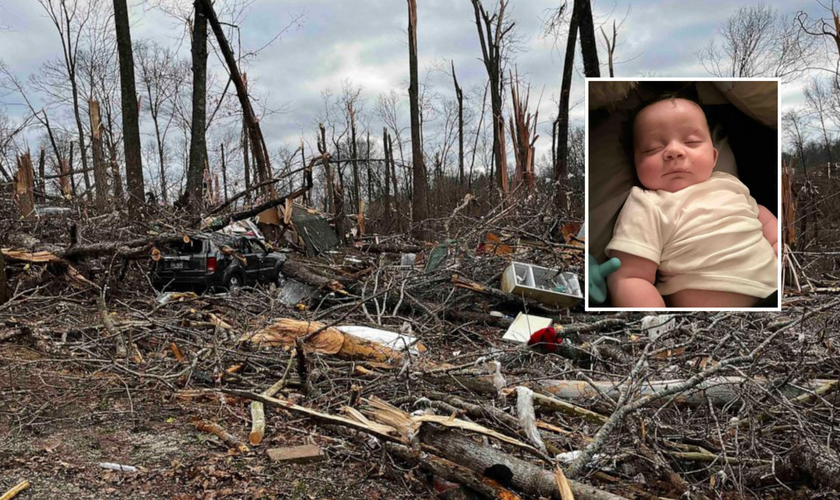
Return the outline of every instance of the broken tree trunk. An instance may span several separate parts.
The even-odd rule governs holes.
[[[34,174],[30,155],[26,153],[18,157],[18,170],[14,177],[14,199],[21,213],[24,218],[31,218],[35,216],[34,183]]]
[[[333,354],[341,358],[355,360],[368,360],[382,362],[403,358],[401,353],[377,343],[373,342],[345,333],[321,323],[296,320],[288,318],[283,318],[259,331],[243,336],[242,340],[263,346],[295,346],[298,338],[303,338],[305,346],[315,352],[323,354]]]
[[[440,451],[441,456],[478,473],[487,475],[491,471],[505,471],[509,477],[509,484],[519,490],[531,495],[561,499],[554,473],[512,456],[500,450],[480,443],[460,433],[425,424],[420,431],[420,440]],[[620,497],[576,481],[569,480],[572,491],[578,500],[620,500]]]
[[[234,85],[243,111],[244,119],[248,129],[250,144],[256,163],[256,168],[260,183],[271,177],[269,160],[259,123],[250,101],[245,85],[232,50],[226,38],[220,23],[210,0],[197,0],[204,6],[204,12],[210,24],[230,73],[230,77]],[[268,185],[268,193],[270,197],[275,197],[273,185]]]
[[[707,398],[714,404],[719,406],[727,404],[741,397],[740,391],[746,386],[757,381],[734,376],[709,378],[695,387],[676,397],[676,402],[693,406],[703,405],[707,404]],[[540,383],[542,390],[559,398],[572,400],[579,399],[594,398],[598,396],[596,390],[590,386],[589,382],[574,380],[545,380]],[[638,398],[666,391],[686,381],[679,379],[674,380],[647,381],[639,388]],[[609,381],[594,381],[591,383],[611,398],[617,399],[625,386]],[[803,391],[792,385],[786,385],[778,389],[788,398],[799,396]],[[800,385],[813,389],[816,389],[831,381],[816,379]],[[771,380],[761,380],[762,384],[773,385]]]
[[[91,137],[92,157],[94,173],[95,193],[95,201],[97,209],[104,210],[107,204],[108,184],[104,155],[102,145],[100,107],[98,101],[94,99],[89,99],[89,111],[91,131]]]
[[[343,284],[337,280],[325,277],[312,271],[309,267],[298,261],[291,259],[287,259],[283,264],[281,270],[282,274],[286,277],[292,279],[320,288],[336,291],[343,290]]]
[[[38,194],[37,199],[42,202],[46,200],[46,181],[45,176],[46,152],[44,148],[40,150],[38,169],[39,167],[38,184]]]
[[[410,78],[409,93],[412,154],[412,187],[413,193],[411,197],[412,221],[417,224],[428,218],[428,190],[423,151],[419,97],[418,58],[417,45],[417,7],[416,0],[408,0],[408,35]],[[423,240],[426,235],[418,225],[416,229],[418,238]]]

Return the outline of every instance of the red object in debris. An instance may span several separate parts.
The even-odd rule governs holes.
[[[558,345],[562,343],[562,338],[558,336],[558,333],[554,326],[550,326],[545,328],[538,330],[532,334],[527,344],[530,346],[539,345],[549,352],[554,353],[556,350]]]
[[[213,273],[216,271],[217,261],[215,257],[207,257],[206,264],[206,271],[209,273]]]

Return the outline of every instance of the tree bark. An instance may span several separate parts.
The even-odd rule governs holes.
[[[554,170],[555,190],[555,203],[557,208],[565,210],[567,206],[567,200],[565,191],[568,172],[568,130],[570,90],[573,70],[579,18],[580,16],[579,1],[575,1],[570,21],[561,86],[560,102],[558,112],[556,131],[556,161]]]
[[[385,173],[383,199],[383,213],[384,231],[386,232],[390,229],[392,220],[391,217],[391,204],[390,187],[391,183],[390,166],[391,158],[393,154],[392,146],[388,132],[387,127],[383,127],[383,145],[385,160]]]
[[[37,199],[43,202],[46,198],[46,185],[45,172],[46,152],[43,147],[40,152],[39,158],[38,169],[39,170],[38,187],[39,194],[37,195]]]
[[[361,199],[360,194],[360,178],[358,165],[357,161],[358,157],[355,120],[355,110],[352,102],[350,102],[347,109],[350,122],[351,142],[350,147],[351,163],[353,178],[352,203],[357,212],[359,212]]]
[[[575,9],[579,9],[578,22],[580,31],[581,47],[584,65],[585,77],[600,77],[600,73],[597,50],[597,46],[592,16],[590,0],[575,0]]]
[[[99,102],[94,99],[89,99],[89,109],[91,129],[91,137],[92,157],[94,172],[95,191],[96,195],[95,200],[97,209],[101,210],[105,210],[107,205],[108,185],[105,163],[102,146],[101,133],[101,119]]]
[[[454,66],[454,61],[451,62],[453,80],[458,108],[458,155],[459,177],[459,185],[463,191],[465,184],[464,155],[464,133],[463,110],[463,93],[461,87],[459,86]]]
[[[192,211],[197,213],[203,209],[204,201],[204,191],[203,174],[205,169],[206,139],[205,135],[206,125],[206,93],[207,71],[207,18],[204,2],[198,0],[194,2],[195,11],[191,51],[192,57],[192,70],[193,74],[191,132],[189,160],[186,188],[184,194],[186,203]]]
[[[409,91],[412,153],[412,221],[416,224],[428,219],[428,190],[421,135],[419,100],[418,67],[417,54],[417,21],[416,0],[408,0],[408,36],[410,80]],[[416,236],[422,239],[425,235],[417,224],[416,229]]]
[[[246,197],[246,203],[250,203],[251,199],[250,189],[251,191],[251,178],[250,176],[251,170],[249,158],[250,156],[249,149],[249,139],[247,129],[247,125],[243,114],[242,144],[243,154],[244,175],[245,187],[247,192]]]
[[[120,71],[124,150],[125,154],[126,174],[128,189],[128,204],[129,216],[134,219],[140,216],[140,211],[144,203],[144,184],[142,166],[138,105],[135,86],[133,52],[131,41],[127,4],[126,0],[114,0],[115,23],[118,50]]]
[[[457,432],[427,424],[421,427],[420,440],[440,451],[441,456],[483,475],[491,474],[491,471],[504,470],[509,473],[509,477],[496,479],[504,486],[510,486],[532,495],[557,499],[561,499],[554,473],[508,454],[495,448],[480,443]],[[582,500],[622,500],[620,497],[576,481],[568,480],[575,498]]]
[[[221,167],[222,173],[224,202],[227,203],[228,201],[228,188],[226,166],[225,152],[224,143],[221,143],[220,147],[221,153]]]

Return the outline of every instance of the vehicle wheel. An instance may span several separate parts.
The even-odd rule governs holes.
[[[226,281],[226,287],[229,292],[233,293],[237,291],[242,287],[243,283],[241,276],[238,274],[231,274]]]

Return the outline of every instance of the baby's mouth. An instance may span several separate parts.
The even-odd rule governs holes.
[[[689,173],[689,170],[683,169],[676,169],[665,173],[664,176],[666,176],[678,174],[685,174]]]

